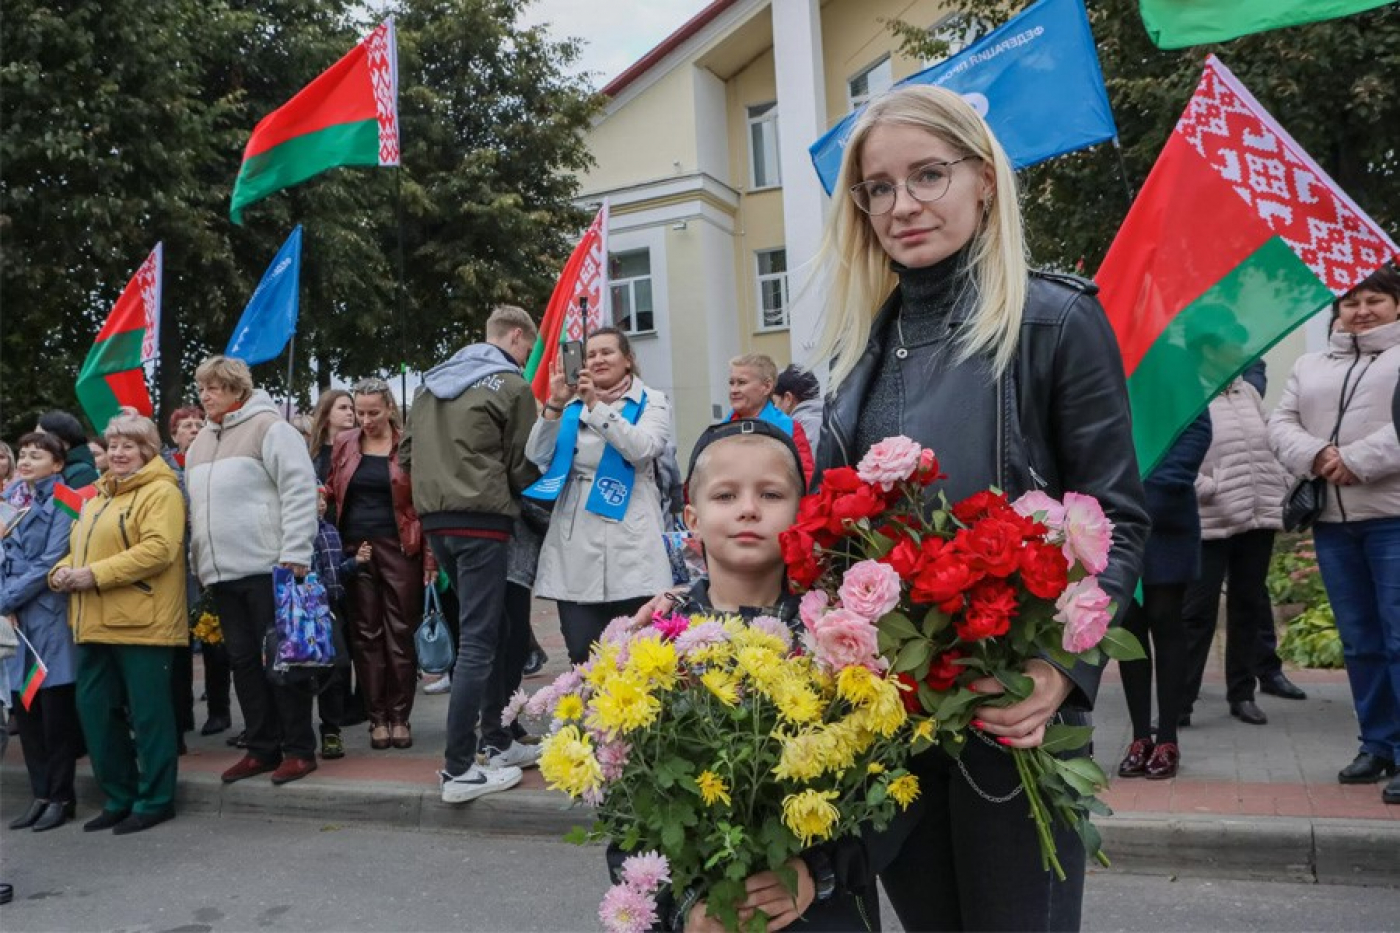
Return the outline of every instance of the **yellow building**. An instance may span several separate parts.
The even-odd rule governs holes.
[[[817,250],[828,200],[809,161],[808,146],[865,100],[931,63],[898,54],[891,19],[943,30],[953,18],[937,0],[716,0],[602,89],[610,100],[586,138],[596,166],[581,179],[581,202],[592,205],[607,197],[611,206],[609,241],[612,321],[631,335],[644,378],[674,401],[678,443],[683,460],[698,432],[727,412],[727,360],[740,353],[764,352],[780,364],[807,363],[822,306],[818,288],[803,288]],[[1298,352],[1325,339],[1314,326],[1296,333],[1270,353],[1270,402],[1276,399]]]

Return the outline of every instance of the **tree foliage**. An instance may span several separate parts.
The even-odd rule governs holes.
[[[222,348],[267,263],[295,224],[304,224],[302,300],[293,385],[299,387],[399,368],[424,369],[479,332],[491,305],[508,300],[539,310],[585,218],[573,204],[576,174],[588,164],[581,138],[598,103],[583,81],[568,74],[579,47],[517,24],[527,0],[400,0],[367,8],[351,0],[168,0],[162,3],[7,0],[0,58],[0,353],[0,430],[8,436],[32,423],[36,410],[77,407],[71,385],[97,329],[132,272],[157,240],[166,243],[159,404],[164,411],[190,399],[192,370],[200,358]],[[242,227],[228,221],[229,194],[251,129],[347,51],[385,14],[397,15],[403,169],[338,169],[249,207]],[[260,366],[254,377],[275,392],[286,390],[285,358]],[[400,301],[397,272],[402,241],[405,288]]]
[[[1341,19],[1243,37],[1228,43],[1169,52],[1157,49],[1147,37],[1135,0],[1087,0],[1086,4],[1118,130],[1128,181],[1134,189],[1141,187],[1198,82],[1206,53],[1214,52],[1315,159],[1383,228],[1393,230],[1400,219],[1400,156],[1395,129],[1400,118],[1400,6],[1393,5]],[[1038,264],[1091,273],[1099,266],[1130,205],[1114,147],[1105,144],[1034,166],[1021,173],[1032,256]],[[964,15],[952,29],[932,36],[926,29],[899,21],[889,24],[906,52],[933,61],[949,54],[949,38],[968,41],[1003,23],[1027,5],[1013,0],[951,0],[947,7]]]

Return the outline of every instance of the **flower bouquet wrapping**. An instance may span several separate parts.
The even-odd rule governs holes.
[[[598,808],[595,826],[570,835],[575,842],[610,838],[628,857],[600,908],[600,920],[611,931],[643,931],[657,923],[657,892],[667,883],[680,895],[703,893],[709,914],[733,930],[741,927],[737,907],[746,898],[745,878],[772,869],[795,891],[796,877],[786,862],[814,843],[858,834],[863,823],[882,828],[918,795],[917,779],[902,768],[910,748],[905,707],[878,654],[873,624],[859,650],[849,645],[840,652],[804,651],[779,619],[672,615],[635,630],[623,618],[613,622],[588,660],[529,698],[518,693],[506,711],[508,721],[521,711],[554,719],[539,762],[546,783]],[[760,910],[743,926],[762,931],[766,919]]]
[[[1079,662],[1100,663],[1105,656],[1127,661],[1144,655],[1134,636],[1110,625],[1116,608],[1095,577],[1107,567],[1113,527],[1094,498],[1070,492],[1060,501],[1033,491],[1012,502],[998,490],[985,490],[951,506],[941,492],[931,508],[926,488],[942,477],[935,453],[900,435],[877,443],[857,466],[825,471],[821,490],[802,499],[795,525],[782,535],[783,551],[793,587],[806,590],[800,615],[817,644],[843,640],[864,621],[878,627],[878,647],[902,689],[904,702],[914,720],[915,753],[937,745],[956,760],[968,741],[992,741],[973,722],[976,707],[1008,705],[1028,698],[1035,684],[1023,671],[1027,662],[1038,657],[1068,672]],[[1095,795],[1107,785],[1106,775],[1090,757],[1068,757],[1089,743],[1093,727],[1051,722],[1039,748],[1003,748],[1013,757],[1029,812],[1037,826],[1043,864],[1064,878],[1052,834],[1053,822],[1074,828],[1096,859],[1108,864],[1090,815],[1111,813]],[[968,685],[986,676],[997,679],[1006,692],[996,697],[976,693]]]

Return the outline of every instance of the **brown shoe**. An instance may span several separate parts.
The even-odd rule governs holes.
[[[1180,753],[1177,743],[1161,743],[1155,747],[1145,766],[1145,776],[1150,780],[1161,780],[1175,777],[1178,773],[1180,761]]]
[[[222,774],[222,783],[232,783],[264,773],[273,771],[279,767],[278,762],[266,762],[251,754],[247,754],[237,763]]]
[[[282,785],[302,778],[309,774],[317,769],[317,765],[314,759],[288,758],[271,774],[271,782],[275,785]]]
[[[1118,768],[1118,776],[1125,778],[1131,778],[1144,776],[1147,762],[1154,750],[1154,745],[1151,739],[1144,738],[1133,741]]]
[[[389,749],[391,742],[391,735],[389,727],[381,723],[371,725],[370,734],[370,740],[371,748],[377,750]]]
[[[390,726],[390,740],[393,747],[397,749],[407,749],[412,747],[413,741],[410,728],[407,723],[396,723]]]

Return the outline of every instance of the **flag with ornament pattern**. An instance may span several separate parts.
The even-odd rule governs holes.
[[[146,382],[145,364],[155,359],[157,353],[162,291],[163,246],[158,244],[129,281],[100,329],[80,371],[74,388],[81,406],[96,430],[101,433],[122,406],[129,406],[148,417],[153,415],[153,407]]]

